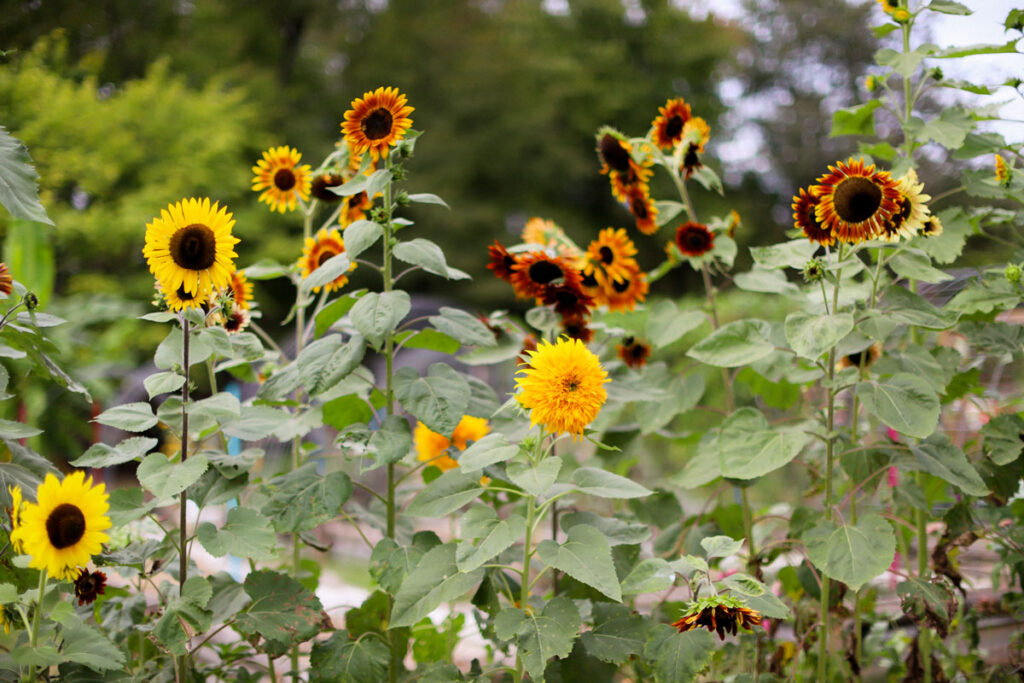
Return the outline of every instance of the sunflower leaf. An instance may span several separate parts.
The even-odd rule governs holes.
[[[799,311],[786,316],[784,328],[787,340],[797,355],[812,360],[816,360],[850,333],[854,326],[853,316],[847,313],[828,315],[810,315]]]
[[[131,437],[114,446],[102,443],[96,443],[71,463],[77,467],[95,467],[99,468],[112,466],[138,459],[157,446],[158,440],[154,438],[140,437]]]
[[[322,263],[308,276],[301,281],[300,288],[302,294],[307,295],[316,289],[324,286],[343,276],[353,268],[354,264],[346,251],[335,255]]]
[[[92,421],[126,431],[137,432],[143,432],[155,426],[158,421],[157,417],[153,412],[153,408],[149,403],[141,402],[137,402],[116,406],[103,412]]]
[[[470,279],[469,275],[458,269],[448,266],[442,249],[436,244],[423,238],[415,238],[415,239],[397,244],[394,248],[393,253],[396,258],[411,265],[418,266],[431,273],[452,280]]]
[[[377,223],[362,219],[353,222],[344,230],[344,242],[347,254],[354,259],[378,241],[383,234],[383,228]]]
[[[856,590],[873,578],[885,571],[891,564],[895,555],[895,536],[889,521],[876,514],[869,514],[860,518],[857,523],[837,526],[831,521],[822,519],[802,535],[810,562],[829,577],[846,583],[851,589]]]
[[[37,184],[38,176],[26,147],[21,141],[11,135],[4,127],[0,125],[0,203],[16,218],[53,225],[39,199]]]
[[[395,330],[398,325],[410,311],[411,305],[408,293],[402,290],[381,293],[370,292],[359,299],[350,311],[350,318],[353,325],[375,349],[380,350],[387,335]]]
[[[899,373],[882,382],[868,381],[860,384],[858,390],[865,409],[886,424],[901,433],[918,438],[924,438],[932,434],[938,424],[939,412],[939,399],[935,392],[924,379],[909,373]]]
[[[450,209],[450,206],[445,201],[435,194],[427,193],[415,193],[407,195],[409,202],[438,205]]]
[[[545,668],[549,659],[553,657],[565,658],[569,656],[581,624],[579,612],[573,601],[565,597],[557,597],[548,602],[540,612],[528,611],[517,608],[507,608],[498,613],[494,624],[497,636],[503,640],[510,640],[514,638],[525,668],[532,680],[543,680]]]
[[[485,489],[480,485],[479,476],[455,469],[446,472],[426,486],[412,501],[404,513],[414,517],[443,517],[476,499]]]
[[[453,542],[434,547],[425,553],[415,567],[403,581],[395,597],[390,628],[396,628],[415,624],[443,603],[453,600],[475,588],[483,577],[485,569],[479,568],[466,572],[460,572],[456,563],[456,546]]]
[[[394,388],[397,398],[408,412],[426,425],[430,430],[449,438],[466,413],[470,398],[470,386],[466,378],[448,365],[440,363],[430,365],[426,377],[420,377],[413,368],[401,368],[395,373]]]
[[[975,496],[984,496],[989,493],[989,489],[962,450],[951,441],[949,437],[941,433],[937,433],[916,445],[912,445],[911,449],[920,465],[928,472],[959,488],[964,493]]]
[[[224,525],[219,529],[210,522],[203,522],[196,530],[196,537],[206,550],[215,557],[222,557],[229,554],[238,557],[249,558],[259,561],[268,560],[274,557],[274,550],[277,544],[277,536],[268,519],[251,508],[235,507],[229,511]]]
[[[460,343],[468,346],[495,347],[497,343],[494,333],[480,320],[474,316],[464,311],[449,307],[441,307],[438,315],[429,317],[430,324],[439,331],[454,339]]]
[[[622,595],[621,588],[616,573],[609,542],[599,530],[584,524],[580,524],[569,528],[565,543],[559,544],[552,540],[542,541],[537,547],[537,555],[542,562],[565,573],[616,601],[621,601]]]
[[[168,501],[185,490],[199,479],[206,470],[209,464],[205,455],[199,454],[189,458],[185,463],[171,463],[163,453],[151,453],[142,460],[137,469],[137,476],[141,484],[148,490],[160,501]]]
[[[775,350],[775,346],[769,339],[771,331],[770,325],[765,321],[756,319],[748,319],[728,323],[695,345],[688,351],[687,355],[709,365],[720,367],[734,367],[751,363],[770,354]]]

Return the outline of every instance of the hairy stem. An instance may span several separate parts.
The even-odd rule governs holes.
[[[181,463],[185,463],[188,457],[189,429],[188,411],[190,375],[190,322],[182,315],[181,320],[183,336],[182,355],[183,372],[185,380],[182,386],[182,406]],[[187,489],[180,493],[179,518],[179,596],[183,594],[184,586],[187,579],[188,562],[187,541]],[[188,654],[180,655],[176,673],[179,683],[183,683],[187,680],[188,660]]]

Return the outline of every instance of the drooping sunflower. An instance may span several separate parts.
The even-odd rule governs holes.
[[[46,571],[51,576],[60,580],[75,578],[79,568],[88,564],[92,557],[102,551],[102,544],[110,539],[105,532],[112,525],[107,514],[109,506],[104,484],[93,486],[91,477],[87,479],[82,471],[77,471],[59,480],[50,472],[37,490],[37,504],[27,503],[23,506],[21,526],[12,534],[12,540],[21,543],[25,553],[31,556],[30,567]]]
[[[621,344],[617,345],[617,352],[620,359],[629,367],[635,369],[645,365],[651,353],[651,349],[650,345],[632,336],[625,337]]]
[[[492,271],[497,278],[510,282],[512,273],[512,268],[516,261],[516,257],[509,253],[505,247],[499,242],[495,240],[493,245],[488,246],[489,263],[486,267]]]
[[[564,284],[580,286],[578,271],[571,266],[568,261],[560,256],[552,256],[544,251],[534,251],[520,254],[511,267],[512,273],[510,279],[517,297],[526,299],[533,298],[538,298],[542,295],[544,287],[556,283],[561,280]]]
[[[692,117],[684,126],[680,142],[675,151],[679,164],[680,173],[688,179],[703,166],[702,159],[706,145],[710,138],[710,127],[702,117]]]
[[[643,302],[649,290],[649,284],[643,271],[637,270],[621,280],[610,280],[607,287],[602,287],[603,295],[603,302],[612,312],[633,310],[637,304]]]
[[[601,173],[609,176],[613,195],[620,201],[627,201],[627,194],[630,188],[640,185],[645,189],[653,173],[653,161],[648,154],[638,162],[633,158],[633,148],[623,134],[607,126],[599,130],[597,137],[597,152],[602,164]]]
[[[334,204],[341,200],[343,197],[329,190],[329,188],[341,186],[345,181],[342,175],[338,173],[331,172],[329,173],[322,173],[313,178],[310,191],[311,196],[321,202],[328,204]]]
[[[921,235],[927,237],[936,237],[942,234],[943,230],[943,226],[940,218],[936,215],[930,215],[923,225],[920,232]]]
[[[9,269],[6,263],[0,262],[0,293],[9,296],[13,289],[13,280]]]
[[[546,305],[554,305],[554,311],[563,317],[582,317],[588,315],[590,310],[595,304],[593,299],[583,291],[578,284],[555,284],[544,287],[541,296],[542,303]]]
[[[262,191],[258,201],[269,204],[271,210],[283,213],[296,209],[299,197],[304,201],[309,200],[311,181],[311,167],[307,165],[300,165],[301,153],[297,150],[288,146],[271,147],[263,153],[263,157],[252,169],[254,176],[252,180],[252,191]]]
[[[324,263],[335,256],[345,253],[345,244],[340,232],[336,229],[329,230],[321,228],[314,237],[307,238],[302,255],[298,261],[301,272],[302,279],[307,278]],[[342,274],[324,286],[327,291],[335,291],[347,284],[348,278],[346,274]],[[347,272],[350,272],[356,268],[356,263],[352,262]],[[313,287],[312,292],[319,292],[321,287]]]
[[[866,166],[862,158],[855,161],[851,158],[846,162],[838,162],[810,188],[810,194],[818,199],[816,215],[821,224],[830,230],[839,241],[849,243],[859,243],[873,238],[880,233],[884,224],[897,212],[900,195],[895,182],[888,172],[876,170],[874,165]]]
[[[414,431],[414,442],[417,452],[418,460],[430,463],[445,472],[458,466],[457,461],[445,453],[449,447],[453,446],[460,452],[466,449],[469,442],[479,440],[490,432],[490,425],[487,419],[465,415],[456,427],[450,439],[431,430],[420,421]]]
[[[919,183],[915,169],[909,169],[906,174],[897,181],[897,189],[899,193],[898,209],[889,220],[884,223],[877,238],[891,242],[898,241],[901,237],[909,239],[919,232],[930,214],[930,210],[926,204],[932,197],[922,192],[924,185]]]
[[[561,338],[554,345],[542,339],[536,351],[529,352],[530,366],[520,368],[516,383],[520,391],[516,396],[519,403],[530,412],[531,426],[542,424],[546,433],[569,433],[575,441],[580,439],[586,426],[594,420],[608,397],[604,385],[609,380],[597,357],[580,340]]]
[[[675,243],[681,253],[689,258],[697,258],[711,251],[714,247],[714,235],[706,225],[691,221],[677,227],[675,238]]]
[[[729,595],[716,595],[700,599],[690,604],[682,617],[672,624],[679,633],[703,627],[712,632],[716,632],[723,641],[727,632],[735,636],[740,628],[747,630],[762,623],[762,618],[759,612],[749,608],[740,600]]]
[[[183,286],[174,289],[163,286],[158,283],[159,289],[165,303],[169,311],[176,312],[188,308],[199,308],[209,303],[211,291],[199,291],[194,293],[190,293],[185,290]]]
[[[166,289],[177,289],[182,286],[189,295],[225,287],[235,269],[233,259],[238,256],[232,248],[240,241],[230,233],[235,222],[231,213],[208,199],[189,198],[170,205],[147,225],[143,252],[152,273]]]
[[[683,98],[674,98],[668,100],[664,106],[659,108],[659,115],[653,120],[651,133],[654,144],[662,150],[671,151],[682,138],[684,127],[691,117],[691,108]]]
[[[654,202],[651,198],[647,186],[643,185],[635,185],[627,188],[625,202],[636,221],[637,230],[646,235],[652,235],[658,231],[657,216],[659,212]]]
[[[792,205],[794,224],[811,241],[823,245],[831,245],[835,243],[835,238],[830,230],[823,226],[817,217],[816,208],[818,200],[804,189],[800,187],[798,195],[794,196]]]
[[[341,126],[345,138],[356,155],[368,152],[374,161],[388,155],[389,147],[402,140],[412,124],[412,119],[408,116],[414,111],[413,107],[407,106],[407,97],[396,88],[390,87],[380,87],[373,91],[367,91],[362,97],[353,100]]]
[[[229,289],[233,300],[236,306],[244,310],[250,309],[253,298],[253,283],[246,278],[244,269],[235,271],[232,275],[229,285]]]
[[[595,281],[595,286],[604,287],[609,279],[622,279],[639,268],[634,257],[637,253],[637,249],[624,228],[615,229],[610,227],[601,230],[596,240],[592,241],[588,247],[586,255],[586,263],[583,268],[583,274],[592,275]]]
[[[865,349],[842,356],[836,363],[836,368],[840,370],[846,368],[868,368],[880,358],[882,353],[882,345],[879,341]]]

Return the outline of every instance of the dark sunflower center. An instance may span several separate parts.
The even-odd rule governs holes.
[[[337,202],[342,198],[327,188],[339,186],[343,183],[343,178],[337,174],[323,174],[314,179],[311,186],[311,194],[321,201],[326,202]]]
[[[244,322],[244,316],[238,312],[233,312],[227,319],[224,326],[226,331],[233,331],[241,329]]]
[[[609,265],[614,261],[614,253],[610,247],[606,246],[602,246],[599,250],[601,260],[604,264]]]
[[[630,286],[630,282],[625,279],[623,280],[612,280],[612,286],[617,293],[621,294],[628,290]]]
[[[195,294],[186,291],[183,285],[177,289],[176,294],[177,298],[182,301],[190,301],[195,299]]]
[[[276,171],[274,175],[273,181],[276,188],[282,191],[287,191],[292,189],[296,184],[296,177],[293,171],[290,169],[283,168]]]
[[[646,349],[643,345],[639,344],[633,344],[629,349],[629,353],[633,359],[643,359],[646,355]]]
[[[530,279],[537,284],[547,284],[558,278],[563,277],[563,271],[559,266],[549,261],[540,261],[529,266],[528,272]]]
[[[702,250],[706,248],[708,243],[707,235],[698,230],[693,230],[688,232],[685,237],[687,245],[694,250]]]
[[[74,545],[83,537],[86,529],[86,520],[81,510],[75,505],[64,503],[55,508],[47,517],[45,525],[50,543],[57,549],[63,549]]]
[[[169,252],[176,265],[182,268],[190,270],[204,270],[214,265],[216,254],[216,238],[212,229],[202,224],[192,224],[178,230],[171,236],[169,244]]]
[[[350,209],[354,209],[358,208],[363,205],[364,201],[367,199],[367,195],[365,191],[352,195],[348,201],[348,205]]]
[[[386,137],[391,133],[393,124],[393,117],[390,111],[381,107],[376,109],[366,116],[362,122],[362,130],[366,137],[371,140],[377,140]]]
[[[856,176],[846,178],[837,185],[834,191],[834,203],[836,214],[844,221],[848,223],[860,223],[872,217],[879,208],[883,197],[881,189],[874,183],[866,178]]]
[[[571,376],[563,379],[563,388],[570,393],[578,390],[580,384],[580,380],[576,376]]]
[[[581,281],[583,286],[592,288],[598,286],[598,283],[593,273],[588,274],[582,274],[582,277]]]
[[[847,356],[847,360],[855,367],[859,367],[866,356],[864,351],[861,351],[852,353]]]
[[[632,212],[634,216],[640,219],[646,219],[648,216],[647,208],[644,200],[640,198],[637,198],[632,201]]]
[[[579,301],[579,296],[571,290],[567,289],[562,289],[555,293],[555,298],[558,305],[570,307],[576,305]]]
[[[337,255],[337,253],[329,250],[323,250],[319,255],[317,259],[317,266],[318,268],[324,264],[327,261]]]
[[[682,117],[678,115],[676,115],[667,120],[665,127],[665,134],[669,139],[673,139],[677,137],[681,134],[684,124]]]
[[[605,134],[602,138],[599,144],[599,151],[604,162],[612,169],[619,172],[623,172],[629,170],[630,155],[622,146],[617,138],[610,134]]]

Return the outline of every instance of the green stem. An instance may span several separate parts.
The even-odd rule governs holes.
[[[33,616],[32,625],[30,636],[30,646],[34,648],[38,645],[38,637],[40,618],[48,578],[46,568],[40,571],[38,587],[38,598],[35,612]],[[30,667],[30,680],[34,680],[36,676],[35,666]]]
[[[189,432],[189,417],[188,413],[190,374],[190,322],[182,315],[181,320],[183,336],[182,356],[183,372],[185,381],[182,386],[182,406],[181,463],[185,463],[188,456]],[[183,594],[184,586],[187,579],[188,567],[187,536],[187,489],[180,493],[179,516],[179,596]],[[178,683],[183,683],[187,680],[188,660],[188,653],[178,656],[178,664],[176,671]]]

